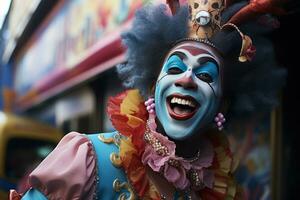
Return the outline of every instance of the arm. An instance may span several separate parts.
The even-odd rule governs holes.
[[[25,193],[25,195],[21,198],[24,200],[34,200],[57,199],[63,197],[66,199],[74,199],[83,198],[88,200],[93,198],[94,190],[95,192],[96,168],[97,168],[95,154],[92,144],[86,136],[78,133],[73,132],[68,134],[61,140],[57,146],[40,164],[29,176],[29,182],[31,189]],[[10,200],[18,200],[21,196],[14,191],[11,191]]]

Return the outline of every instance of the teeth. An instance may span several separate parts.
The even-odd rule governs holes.
[[[195,103],[193,103],[193,102],[189,100],[176,97],[174,97],[171,99],[171,103],[175,103],[183,105],[187,105],[191,107],[196,107]]]

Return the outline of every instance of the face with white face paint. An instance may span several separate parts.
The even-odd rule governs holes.
[[[205,127],[211,123],[219,107],[222,94],[222,59],[218,53],[211,47],[206,44],[194,41],[185,41],[175,46],[170,52],[166,58],[161,71],[157,80],[155,92],[155,107],[157,116],[168,136],[176,140],[183,140],[196,134],[200,129]]]

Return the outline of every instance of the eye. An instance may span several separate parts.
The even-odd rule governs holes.
[[[210,74],[206,73],[200,73],[196,75],[199,79],[203,81],[208,83],[212,83],[213,81],[213,80]]]
[[[198,3],[194,3],[194,9],[196,9],[200,6],[199,5]]]
[[[217,9],[219,8],[219,6],[218,2],[215,2],[212,4],[212,8]]]
[[[183,72],[180,68],[176,67],[172,67],[168,69],[167,73],[170,74],[179,74]]]

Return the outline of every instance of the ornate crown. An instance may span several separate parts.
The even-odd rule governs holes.
[[[242,41],[239,59],[240,62],[250,61],[254,55],[256,50],[252,43],[252,41],[250,37],[242,33],[236,24],[243,22],[247,18],[256,16],[267,12],[272,13],[279,13],[283,11],[276,6],[275,6],[273,0],[251,0],[248,5],[232,16],[226,23],[222,24],[222,12],[231,4],[231,0],[187,0],[188,4],[190,17],[189,18],[189,37],[205,43],[210,44],[210,39],[218,32],[223,29],[232,28],[236,30],[240,34]],[[174,16],[180,6],[179,0],[166,0]]]
[[[190,15],[189,26],[190,31],[189,36],[193,38],[208,39],[210,38],[217,32],[221,29],[221,12],[225,9],[224,0],[189,0],[188,3]]]

